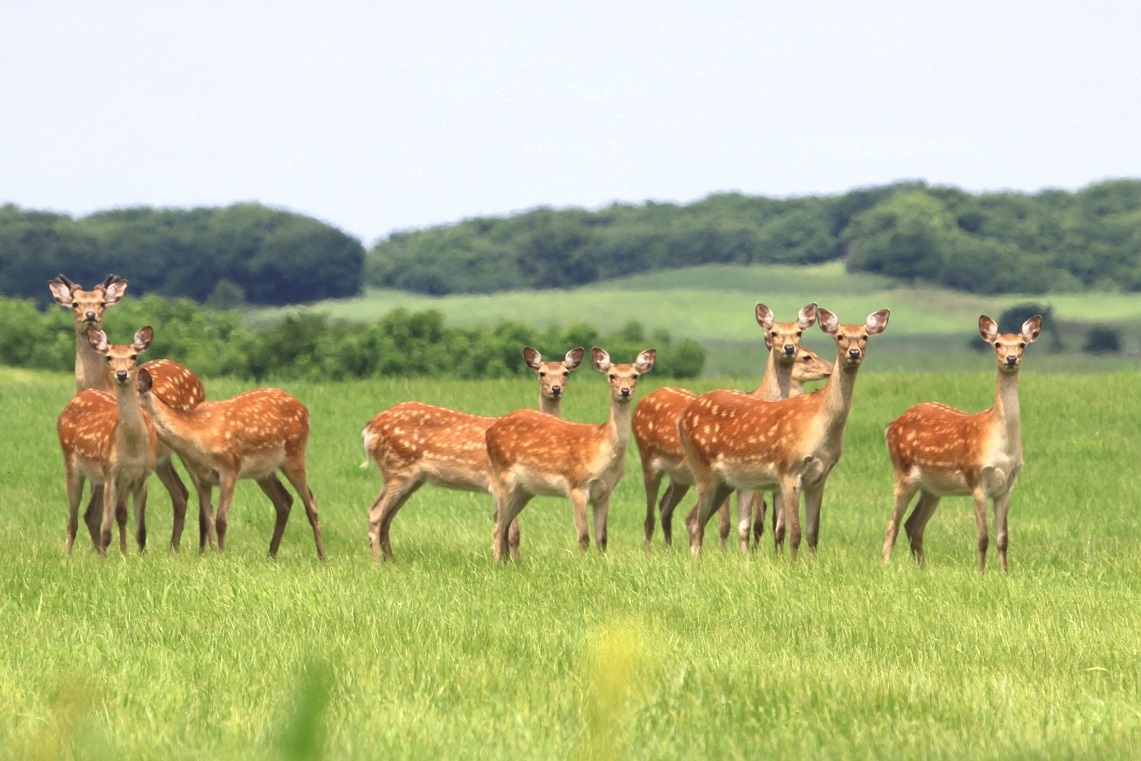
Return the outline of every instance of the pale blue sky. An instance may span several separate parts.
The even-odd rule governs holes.
[[[215,206],[249,199],[315,216],[371,243],[388,232],[546,205],[596,208],[615,201],[691,201],[721,190],[773,196],[831,193],[908,178],[973,190],[1075,188],[1109,177],[1141,177],[1141,3],[962,0],[954,2],[672,2],[666,1],[328,2],[209,0],[187,3],[0,0],[0,201],[80,215],[123,205]]]

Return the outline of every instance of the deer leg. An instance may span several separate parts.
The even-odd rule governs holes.
[[[580,550],[585,552],[589,547],[590,540],[586,513],[586,509],[588,501],[588,493],[582,490],[577,490],[570,493],[570,498],[572,505],[573,516]]]
[[[80,473],[69,468],[66,473],[66,487],[69,511],[69,516],[66,529],[65,546],[65,554],[71,554],[78,527],[78,508],[82,498],[84,478]]]
[[[145,550],[146,541],[147,535],[145,523],[145,515],[146,503],[148,494],[145,480],[133,491],[132,498],[132,505],[134,509],[135,531],[135,537],[140,553]]]
[[[753,528],[753,548],[759,547],[761,539],[763,535],[767,507],[763,491],[756,491],[752,500]],[[773,525],[775,531],[775,519],[778,509],[774,498],[773,509]]]
[[[805,510],[805,536],[810,554],[815,555],[819,533],[820,513],[825,485],[821,482],[810,489],[803,489]]]
[[[657,518],[657,511],[655,505],[662,478],[662,474],[643,468],[643,479],[646,501],[646,514],[644,524],[644,551],[650,550],[654,528]],[[671,487],[667,486],[666,494],[667,496]]]
[[[155,474],[171,496],[173,515],[173,521],[171,539],[171,547],[173,551],[178,551],[184,526],[189,494],[187,489],[179,477],[173,465],[172,459],[168,456],[165,460],[156,463]]]
[[[711,517],[715,507],[727,498],[732,489],[726,485],[718,482],[713,478],[708,477],[697,482],[697,500],[695,506],[687,516],[686,523],[689,530],[691,557],[696,559],[700,556],[704,535],[705,526]]]
[[[385,560],[393,560],[389,536],[390,527],[396,513],[410,496],[419,488],[420,483],[415,480],[393,476],[386,477],[382,489],[368,510],[368,533],[374,561],[379,562],[382,555]]]
[[[742,553],[748,553],[754,520],[754,496],[758,493],[751,490],[738,490],[736,497],[738,521],[737,529]]]
[[[994,499],[994,514],[996,542],[1001,572],[1007,573],[1007,551],[1008,541],[1007,518],[1011,492],[1009,490]]]
[[[519,557],[519,548],[521,536],[520,528],[518,518],[510,522],[508,529],[508,538],[509,556],[514,561],[518,561]]]
[[[595,541],[599,550],[605,552],[607,547],[607,523],[610,495],[607,495],[595,501],[592,507],[594,523]]]
[[[660,509],[660,517],[663,535],[663,542],[666,547],[672,547],[672,518],[675,509],[690,489],[690,485],[671,481],[659,505]]]
[[[503,558],[505,551],[509,551],[509,532],[510,524],[514,521],[530,499],[530,496],[514,489],[510,490],[497,488],[495,520],[492,548],[494,562],[500,562]]]
[[[269,554],[272,558],[276,555],[292,506],[293,499],[274,474],[264,478],[256,479],[257,484],[270,500],[275,510],[275,521],[269,548]]]
[[[108,478],[103,485],[103,509],[100,526],[100,535],[98,547],[99,554],[103,556],[108,548],[111,540],[112,525],[118,496],[115,492],[114,479]]]
[[[206,550],[207,546],[212,547],[216,546],[216,530],[214,520],[213,508],[211,504],[211,496],[212,486],[208,483],[195,478],[194,483],[198,497],[199,513],[200,553]]]
[[[312,491],[307,482],[307,475],[303,459],[299,462],[288,462],[282,470],[297,492],[305,508],[307,519],[312,529],[317,555],[320,560],[325,560],[325,554],[321,532],[317,505]],[[279,490],[284,493],[285,489],[280,482],[275,478]]]
[[[981,574],[985,568],[985,557],[989,542],[986,517],[987,497],[986,493],[980,484],[973,491],[975,517],[976,521],[978,564],[978,569]]]
[[[119,544],[121,553],[126,553],[126,530],[128,510],[127,512],[127,505],[128,491],[119,492],[117,489],[117,503],[115,509],[115,516],[119,537]]]
[[[731,517],[729,503],[729,497],[731,493],[730,491],[718,505],[716,509],[718,525],[718,532],[719,548],[723,550],[726,545],[728,536],[731,530]]]
[[[918,489],[916,485],[897,475],[894,485],[894,505],[887,526],[882,551],[882,561],[885,566],[890,562],[890,556],[896,540],[900,526],[900,522],[908,505]]]
[[[91,481],[91,492],[88,503],[84,513],[84,520],[92,540],[92,547],[98,551],[101,543],[101,525],[103,509],[104,485]],[[82,476],[80,482],[82,485]]]
[[[228,527],[228,516],[236,483],[236,477],[230,474],[221,474],[219,481],[219,500],[213,523],[217,538],[217,548],[219,552],[224,552],[225,535]]]
[[[921,490],[919,498],[914,509],[904,525],[904,529],[910,541],[911,551],[917,562],[922,568],[924,564],[923,543],[923,537],[926,525],[934,514],[941,498],[925,490]]]
[[[799,478],[788,478],[783,481],[781,486],[782,502],[782,513],[784,517],[784,525],[787,531],[790,561],[796,561],[801,539],[801,530],[799,516]]]

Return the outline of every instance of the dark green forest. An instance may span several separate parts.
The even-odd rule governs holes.
[[[843,259],[849,270],[872,272],[979,293],[1035,293],[1087,290],[1141,291],[1141,180],[1110,180],[1073,192],[1050,190],[1031,195],[1010,192],[978,194],[916,182],[854,190],[842,195],[780,199],[721,193],[685,206],[662,203],[613,205],[599,211],[538,209],[506,217],[469,219],[453,225],[393,234],[368,251],[365,277],[370,285],[432,294],[483,293],[522,288],[570,287],[629,274],[706,263],[755,263],[808,264]]]
[[[46,281],[61,273],[89,288],[112,272],[130,280],[132,293],[187,297],[199,303],[230,307],[245,303],[283,305],[358,294],[365,253],[360,241],[328,225],[300,215],[246,202],[222,208],[171,209],[131,208],[103,212],[76,219],[64,214],[24,210],[10,204],[0,207],[0,293],[32,299],[41,304],[47,301]]]
[[[842,259],[849,270],[870,272],[977,293],[1038,293],[1088,290],[1141,291],[1141,180],[1120,179],[1097,183],[1075,192],[1048,190],[1036,194],[968,192],[914,182],[859,189],[841,195],[776,199],[730,193],[713,195],[692,204],[616,204],[598,211],[541,208],[502,217],[473,218],[450,225],[393,233],[366,252],[362,242],[318,220],[252,203],[216,208],[176,209],[132,208],[107,211],[79,218],[7,205],[0,208],[0,293],[46,303],[45,281],[61,272],[78,283],[95,283],[114,272],[130,280],[133,293],[183,297],[223,309],[246,304],[282,305],[357,295],[364,284],[434,295],[571,287],[629,274],[707,263],[811,264]]]

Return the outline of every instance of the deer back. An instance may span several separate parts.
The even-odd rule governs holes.
[[[681,442],[678,436],[677,424],[678,416],[697,396],[689,390],[672,387],[665,387],[649,393],[637,403],[632,416],[632,432],[642,460],[657,465],[656,469],[679,473],[686,470]]]
[[[521,468],[533,473],[540,473],[572,485],[597,477],[618,455],[612,448],[607,423],[600,426],[568,421],[532,410],[518,410],[498,419],[486,431],[486,450],[495,472]]]
[[[441,484],[474,490],[488,490],[490,480],[490,468],[485,441],[486,430],[497,418],[472,415],[414,401],[406,401],[393,406],[375,415],[361,432],[365,451],[379,466],[386,479],[397,475],[415,480],[428,479]]]

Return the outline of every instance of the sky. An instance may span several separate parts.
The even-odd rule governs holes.
[[[778,197],[834,193],[907,179],[977,191],[1075,189],[1112,177],[1141,177],[1141,2],[972,0],[914,2],[658,0],[492,1],[199,0],[189,3],[0,0],[0,203],[81,215],[123,206],[198,207],[253,201],[322,219],[371,245],[391,233],[544,206],[599,208],[618,202],[692,202],[719,191]]]

